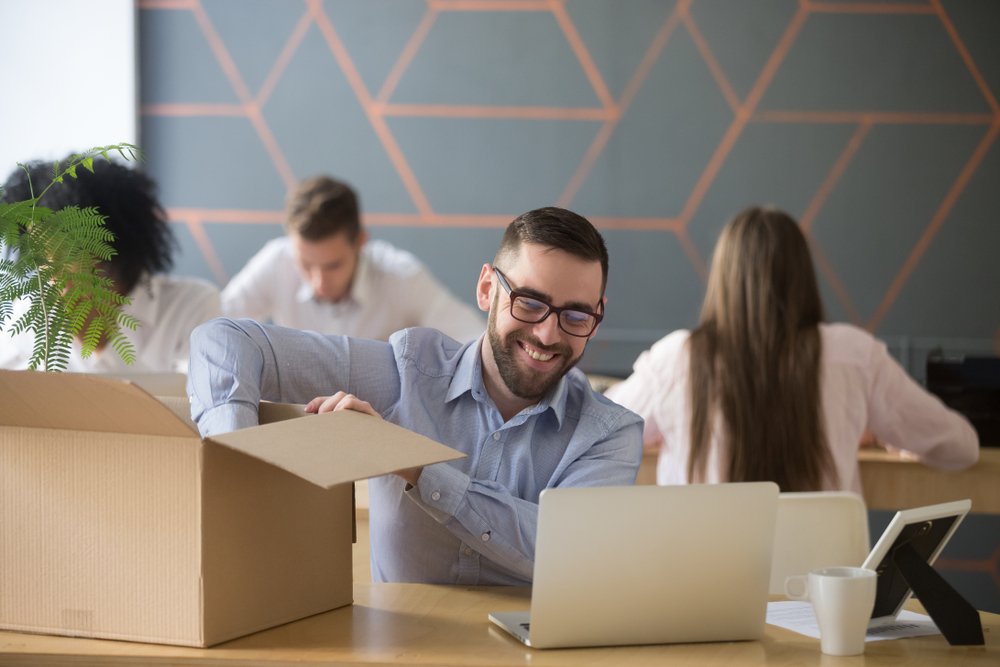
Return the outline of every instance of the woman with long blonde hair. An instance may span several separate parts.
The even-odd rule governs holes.
[[[727,223],[716,245],[699,324],[693,331],[675,331],[638,357],[631,377],[608,390],[607,395],[646,419],[645,442],[660,451],[656,477],[659,484],[771,480],[787,491],[838,489],[861,491],[857,462],[858,446],[866,429],[883,441],[910,452],[929,465],[953,469],[969,466],[978,459],[978,439],[970,424],[913,381],[887,351],[887,347],[865,331],[848,324],[826,324],[808,243],[795,220],[783,211],[752,206]]]

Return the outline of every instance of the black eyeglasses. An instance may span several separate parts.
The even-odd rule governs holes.
[[[587,337],[591,335],[603,318],[603,314],[585,311],[577,309],[556,307],[538,298],[512,289],[507,279],[498,268],[492,267],[499,282],[510,298],[510,313],[513,318],[524,323],[538,323],[544,321],[551,313],[556,313],[559,329],[570,335],[580,337]]]

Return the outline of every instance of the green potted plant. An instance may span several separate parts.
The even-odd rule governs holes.
[[[138,324],[136,319],[121,310],[131,299],[116,292],[111,281],[99,267],[115,253],[111,244],[115,236],[105,226],[105,219],[97,209],[71,206],[53,212],[39,203],[50,188],[58,187],[66,178],[76,178],[78,168],[92,171],[94,159],[110,159],[115,152],[126,160],[139,159],[139,148],[126,142],[92,149],[71,156],[65,163],[53,163],[53,179],[45,188],[20,201],[4,202],[0,191],[0,336],[32,332],[35,340],[29,366],[33,370],[61,371],[67,367],[74,339],[80,338],[83,357],[89,356],[103,343],[114,349],[127,364],[135,360],[135,350],[122,328],[134,330]]]

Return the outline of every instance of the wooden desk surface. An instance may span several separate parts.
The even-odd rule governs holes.
[[[475,588],[410,584],[360,584],[355,585],[355,605],[254,634],[208,649],[202,649],[0,632],[0,665],[78,664],[95,665],[143,664],[258,665],[289,663],[446,665],[723,665],[832,665],[831,660],[843,664],[930,666],[951,664],[1000,665],[1000,615],[983,614],[986,647],[952,647],[940,636],[868,643],[864,658],[831,658],[820,653],[818,641],[771,625],[761,641],[588,649],[530,650],[495,628],[486,619],[488,611],[527,608],[530,594],[529,589]]]
[[[963,471],[944,471],[928,467],[899,454],[877,449],[863,449],[859,452],[860,470],[864,495],[868,509],[893,511],[967,498],[972,499],[972,513],[1000,514],[1000,448],[981,448],[980,460],[975,466]],[[655,484],[656,453],[644,455],[636,484]]]
[[[866,502],[869,509],[895,510],[968,498],[972,500],[972,512],[983,514],[1000,514],[1000,448],[981,448],[979,462],[967,470],[959,471],[943,471],[928,467],[898,454],[872,449],[863,449],[859,454],[861,478]]]

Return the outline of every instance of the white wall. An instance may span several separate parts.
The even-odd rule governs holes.
[[[57,159],[72,151],[81,151],[95,146],[123,142],[138,143],[136,12],[134,0],[0,0],[0,176],[1,184],[16,167],[16,163],[36,159]]]

